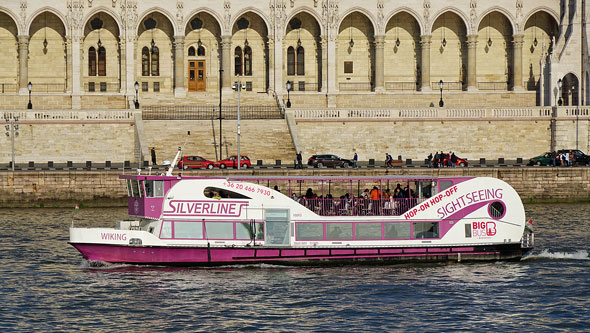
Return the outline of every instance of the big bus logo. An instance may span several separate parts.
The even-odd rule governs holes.
[[[494,222],[473,222],[472,225],[474,236],[484,237],[488,236],[487,237],[493,236],[497,233],[496,227],[496,223]]]

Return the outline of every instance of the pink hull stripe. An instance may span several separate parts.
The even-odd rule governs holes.
[[[455,258],[460,251],[465,255],[482,255],[495,257],[501,253],[497,251],[491,251],[473,252],[474,248],[450,248],[445,252],[438,248],[434,251],[427,252],[427,248],[383,249],[296,249],[248,249],[226,248],[182,248],[148,247],[115,246],[95,244],[71,244],[81,252],[86,259],[95,261],[150,264],[149,263],[221,263],[284,261],[299,261],[325,259],[338,260],[346,259],[350,260],[368,258],[416,257],[448,255]]]

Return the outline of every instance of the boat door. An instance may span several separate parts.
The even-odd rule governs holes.
[[[290,245],[289,211],[288,209],[265,209],[265,245]]]

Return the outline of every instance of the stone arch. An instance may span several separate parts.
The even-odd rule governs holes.
[[[573,72],[567,72],[562,78],[562,86],[561,91],[562,105],[566,106],[579,105],[580,82],[580,78]]]
[[[423,21],[422,21],[421,17],[417,12],[412,9],[408,7],[400,7],[391,12],[384,20],[386,29],[387,25],[394,16],[404,12],[413,17],[417,23],[420,29],[419,34],[423,35],[425,30]]]
[[[533,15],[529,16],[527,20],[523,22],[523,28],[521,32],[523,36],[522,57],[523,85],[527,90],[532,91],[536,90],[538,81],[540,77],[540,72],[539,61],[543,55],[543,52],[547,52],[552,53],[553,45],[553,37],[557,38],[559,33],[558,28],[558,24],[552,18],[551,14],[546,11],[536,11]],[[546,46],[543,51],[543,44]]]
[[[242,9],[235,14],[234,18],[231,22],[231,25],[225,29],[233,34],[233,29],[236,24],[236,23],[241,17],[250,12],[260,17],[260,19],[264,22],[267,33],[268,33],[272,30],[269,21],[268,17],[260,9],[253,7],[247,7]]]
[[[501,11],[495,10],[488,10],[478,21],[477,29],[476,60],[476,79],[479,90],[501,90],[505,91],[512,88],[512,69],[514,61],[513,48],[514,25],[510,22],[510,18]]]
[[[112,9],[105,6],[98,6],[89,12],[82,21],[83,24],[81,26],[82,30],[82,34],[84,34],[84,29],[88,23],[94,15],[99,13],[102,12],[110,16],[117,25],[118,31],[120,32],[124,30],[122,23],[120,19],[120,16],[114,11]]]
[[[223,33],[223,27],[215,13],[210,10],[196,10],[191,13],[184,26],[184,54],[186,58],[184,65],[188,69],[188,73],[183,73],[183,79],[189,92],[196,91],[217,91],[219,88],[219,80],[217,74],[219,71],[221,64],[219,60],[221,56],[221,37]],[[191,75],[194,71],[198,72],[204,69],[194,69],[196,59],[200,62],[197,64],[202,66],[204,60],[205,80],[204,88],[195,81],[198,75]],[[194,19],[200,19],[202,26],[198,29],[193,29],[192,24]],[[205,51],[205,56],[199,56],[199,42]],[[189,58],[189,48],[192,46],[195,50],[195,55]]]
[[[287,66],[283,66],[283,76],[288,81],[294,82],[292,90],[297,91],[321,91],[322,77],[322,46],[321,42],[322,30],[320,23],[315,16],[311,14],[308,10],[299,10],[286,21],[282,52],[283,62]],[[295,26],[299,21],[300,27]],[[292,48],[292,52],[289,52],[289,48]]]
[[[430,57],[430,85],[442,79],[445,84],[445,89],[452,90],[462,90],[466,88],[467,80],[467,36],[469,29],[464,18],[458,14],[456,10],[448,10],[439,14],[433,22],[431,28],[432,43]]]
[[[560,17],[558,13],[556,12],[551,8],[544,6],[539,6],[530,11],[523,19],[522,21],[522,25],[525,26],[527,22],[531,19],[532,16],[540,12],[545,12],[545,13],[553,18],[556,25],[558,25],[558,22],[560,22]]]
[[[469,35],[474,33],[470,31],[470,25],[467,23],[469,22],[468,18],[465,14],[465,13],[458,9],[454,7],[445,7],[437,12],[433,17],[431,21],[429,34],[432,35],[434,23],[443,15],[450,12],[455,14],[456,15],[461,19],[466,30],[466,35]]]
[[[421,29],[420,24],[416,18],[409,12],[401,9],[387,19],[385,26],[384,53],[384,84],[386,90],[402,91],[405,90],[416,90],[421,73],[421,48],[420,44],[421,36]]]
[[[185,31],[185,36],[186,34],[186,30],[188,27],[192,19],[199,14],[204,13],[208,14],[209,15],[213,18],[215,19],[220,30],[221,34],[223,34],[224,29],[223,22],[222,18],[218,15],[218,13],[214,11],[207,7],[200,7],[191,11],[186,17],[187,19],[183,22],[183,26]]]
[[[6,14],[8,16],[12,19],[17,29],[17,36],[20,35],[24,34],[23,33],[21,30],[21,25],[18,19],[17,15],[15,15],[12,11],[5,7],[1,6],[0,7],[0,13]]]
[[[502,7],[498,6],[493,6],[480,13],[480,16],[477,21],[475,27],[479,30],[478,28],[482,22],[485,17],[489,14],[493,12],[498,12],[506,17],[511,26],[513,34],[517,33],[517,29],[515,23],[516,19],[515,18],[509,11]]]
[[[239,16],[236,16],[231,27],[231,53],[233,57],[231,60],[231,82],[238,80],[237,75],[244,75],[241,79],[250,84],[252,91],[265,92],[269,88],[270,76],[270,53],[268,41],[269,33],[269,28],[268,23],[265,17],[260,15],[258,10],[243,10]],[[242,22],[247,23],[243,19],[247,21],[248,25],[242,29],[237,26]],[[236,66],[236,63],[243,65],[241,69]],[[238,46],[241,51],[241,56],[238,55]]]
[[[46,6],[41,8],[40,8],[33,13],[31,15],[26,24],[25,32],[30,33],[31,26],[35,19],[40,15],[45,12],[48,12],[54,15],[59,18],[63,27],[64,31],[64,39],[66,35],[71,35],[71,32],[69,30],[69,26],[64,22],[67,22],[66,18],[62,15],[62,13],[57,10],[56,9],[51,7]]]
[[[376,70],[375,67],[376,60],[375,35],[375,26],[371,19],[362,11],[350,11],[340,21],[336,43],[336,71],[337,69],[336,80],[338,85],[338,89],[342,91],[374,91]]]
[[[378,31],[376,24],[376,20],[372,13],[365,9],[366,8],[358,7],[352,7],[342,14],[341,18],[338,23],[338,28],[339,32],[341,30],[341,26],[347,16],[356,12],[357,12],[365,16],[371,24],[373,29],[373,34],[375,35]]]
[[[316,22],[320,29],[320,35],[324,35],[324,26],[321,24],[322,20],[313,9],[308,7],[309,6],[303,6],[298,8],[294,11],[288,16],[286,21],[287,23],[284,28],[286,30],[282,32],[286,34],[286,32],[288,27],[288,23],[295,17],[301,13],[305,13],[308,14],[314,18]]]
[[[11,14],[0,7],[0,48],[2,51],[2,60],[0,63],[0,81],[2,92],[14,92],[18,91],[19,59],[18,39],[19,33],[19,26],[17,22]]]
[[[171,38],[179,34],[179,30],[175,22],[174,16],[166,10],[161,7],[152,7],[147,10],[140,15],[139,14],[138,24],[135,31],[139,32],[141,28],[141,24],[151,15],[155,13],[159,14],[167,18],[169,22],[172,27],[172,34]]]

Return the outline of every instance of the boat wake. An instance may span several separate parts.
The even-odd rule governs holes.
[[[106,262],[100,261],[99,261],[82,260],[79,267],[81,269],[113,269],[127,267],[130,265],[120,264],[114,264]]]
[[[546,249],[545,249],[539,253],[531,254],[527,256],[522,258],[522,260],[548,259],[555,259],[576,260],[590,260],[588,251],[584,250],[579,250],[573,253],[567,252],[552,252]]]

